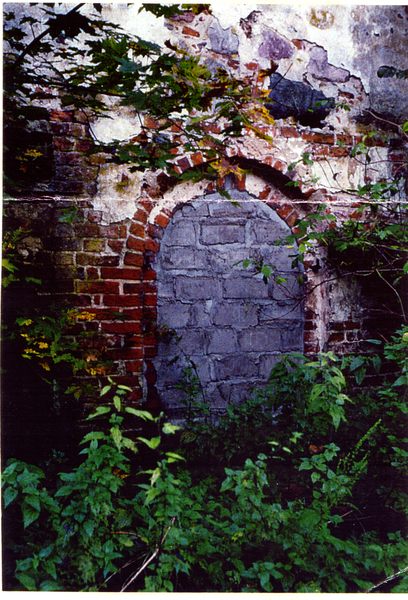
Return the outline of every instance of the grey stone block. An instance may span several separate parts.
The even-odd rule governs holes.
[[[170,245],[179,246],[188,246],[192,245],[194,248],[196,236],[194,225],[191,221],[180,221],[174,224],[170,229],[166,230],[162,243],[166,246]]]
[[[266,381],[269,377],[270,373],[272,369],[277,363],[281,361],[281,355],[273,354],[265,354],[260,357],[259,370],[259,375]]]
[[[233,32],[231,27],[227,29],[223,29],[218,21],[219,20],[214,20],[211,24],[207,31],[208,36],[210,40],[212,50],[217,53],[221,54],[230,55],[238,52],[239,40],[237,35]]]
[[[180,302],[167,302],[161,305],[158,310],[158,321],[163,324],[165,324],[169,327],[175,329],[186,326],[190,320],[192,307],[188,304],[184,304]]]
[[[205,217],[209,215],[209,210],[208,203],[203,200],[197,200],[185,205],[180,212],[183,218],[197,219],[199,217]]]
[[[206,254],[204,250],[200,250],[196,248],[187,246],[183,247],[178,247],[170,246],[167,250],[163,259],[163,266],[167,268],[171,268],[187,270],[198,269],[204,269],[208,268],[208,263]]]
[[[302,323],[292,323],[288,324],[286,328],[282,332],[282,348],[284,352],[293,351],[303,351],[303,328]]]
[[[224,244],[241,243],[245,243],[245,228],[239,225],[214,225],[201,225],[201,236],[200,240],[202,244],[209,245]]]
[[[234,271],[244,274],[250,271],[250,269],[244,270],[241,263],[241,265],[234,266],[238,261],[242,261],[248,258],[248,249],[244,247],[229,247],[212,246],[211,250],[208,254],[208,261],[209,269],[218,273],[228,274]]]
[[[198,327],[211,327],[212,323],[210,312],[210,308],[207,306],[207,302],[196,302],[192,305],[191,316],[191,325]]]
[[[179,347],[183,350],[188,357],[201,356],[205,355],[206,345],[206,338],[207,336],[205,331],[197,329],[198,330],[193,330],[180,330],[181,339],[179,343]]]
[[[157,286],[157,291],[159,302],[164,299],[173,298],[174,296],[174,285],[172,277],[169,281],[158,281]]]
[[[208,354],[225,354],[223,355],[231,354],[237,351],[237,333],[232,329],[228,329],[217,329],[213,331],[209,332]]]
[[[239,344],[241,349],[246,352],[269,352],[281,350],[281,336],[279,328],[265,328],[257,327],[241,331],[238,335]]]
[[[250,224],[250,232],[252,240],[258,243],[262,243],[271,244],[273,243],[287,234],[287,229],[285,230],[280,224],[275,222],[271,220],[265,221],[256,220]]]
[[[277,301],[271,301],[270,303],[261,305],[259,309],[259,324],[265,325],[274,320],[281,319],[296,319],[300,317],[301,313],[301,306],[296,302],[286,301],[275,302]]]
[[[240,301],[234,303],[228,302],[222,302],[217,305],[214,311],[214,324],[221,326],[232,326],[239,328],[254,326],[258,324],[257,308],[255,305],[248,303],[246,304]]]
[[[302,294],[302,288],[303,288],[297,280],[295,275],[292,273],[282,273],[282,277],[286,279],[287,283],[278,284],[274,284],[273,289],[273,294],[272,296],[274,300],[292,300],[300,298]]]
[[[224,281],[224,298],[239,299],[267,299],[269,296],[269,288],[261,279],[250,276],[242,277],[234,275]]]
[[[254,360],[243,354],[228,357],[215,362],[215,372],[218,380],[224,380],[254,377],[258,376],[258,366]]]
[[[220,298],[222,295],[222,289],[221,282],[211,278],[193,277],[179,277],[176,281],[176,298],[182,300],[196,300]]]

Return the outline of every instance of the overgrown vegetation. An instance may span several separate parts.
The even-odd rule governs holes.
[[[274,367],[267,387],[239,406],[232,406],[216,426],[192,418],[182,432],[145,412],[126,407],[122,400],[128,389],[107,384],[101,395],[113,394],[114,411],[102,404],[90,418],[98,421],[99,427],[85,435],[80,466],[51,478],[48,471],[11,458],[3,474],[4,520],[8,560],[7,589],[51,590],[205,591],[310,592],[407,591],[407,460],[408,453],[406,392],[408,380],[408,328],[403,328],[384,349],[383,356],[400,372],[369,392],[357,389],[364,376],[363,368],[380,368],[380,358],[377,354],[368,361],[360,357],[338,359],[329,353],[312,362],[299,355],[286,359]],[[126,413],[154,424],[155,434],[127,437],[121,424]],[[143,458],[142,467],[134,457],[140,443],[154,454]]]

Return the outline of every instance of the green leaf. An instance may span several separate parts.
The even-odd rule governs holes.
[[[37,519],[40,513],[40,511],[25,503],[22,504],[23,518],[24,528],[26,528]]]
[[[8,487],[5,491],[3,495],[4,503],[4,507],[6,507],[16,498],[18,494],[18,490],[13,487]]]
[[[90,538],[94,532],[95,522],[90,520],[84,521],[83,528],[88,538]]]
[[[180,429],[180,426],[169,423],[165,423],[162,429],[163,433],[168,434],[172,434],[176,432],[176,431]]]
[[[81,444],[86,443],[92,440],[94,440],[101,439],[105,437],[105,434],[103,432],[99,431],[96,431],[86,434],[80,443]]]
[[[100,416],[109,412],[110,412],[111,408],[107,406],[98,406],[95,413],[92,414],[87,417],[87,420]]]
[[[149,448],[154,449],[156,449],[160,443],[161,439],[161,437],[159,436],[157,437],[152,438],[149,440],[145,439],[147,438],[140,437],[136,438],[146,444]]]
[[[119,412],[120,412],[121,408],[121,401],[119,396],[115,395],[113,399],[115,409]]]
[[[173,452],[166,452],[166,456],[170,457],[168,462],[173,462],[179,460],[183,460],[185,461],[186,459],[178,454],[177,454]],[[171,460],[172,459],[174,460]]]
[[[121,448],[122,434],[119,428],[117,427],[112,427],[110,430],[111,436],[114,442],[118,449],[120,449]]]
[[[125,407],[125,411],[137,417],[147,420],[155,421],[156,420],[150,412],[136,409],[129,407]]]
[[[408,121],[404,123],[402,127],[402,131],[404,132],[408,132]]]
[[[24,587],[31,591],[36,590],[36,586],[35,581],[33,578],[26,574],[22,573],[16,573],[15,575],[16,577]]]
[[[40,500],[38,495],[31,494],[26,496],[24,500],[26,500],[24,501],[35,509],[35,510],[40,511],[41,507],[40,506]]]
[[[59,583],[55,582],[56,581],[46,580],[40,584],[40,590],[43,591],[57,591],[61,590],[62,591],[63,589]]]

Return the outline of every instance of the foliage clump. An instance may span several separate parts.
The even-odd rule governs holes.
[[[406,460],[408,455],[406,391],[408,382],[408,328],[398,331],[381,356],[337,358],[330,353],[310,362],[298,354],[275,365],[268,386],[240,405],[231,407],[217,425],[197,419],[200,403],[196,387],[189,384],[195,411],[184,430],[124,404],[127,388],[107,383],[101,395],[113,394],[113,409],[101,404],[92,417],[100,426],[84,436],[83,462],[67,472],[42,469],[11,458],[3,474],[3,496],[5,508],[8,589],[83,591],[87,590],[231,592],[322,592],[407,591],[407,481]],[[362,387],[365,370],[379,370],[381,357],[400,371],[369,392]],[[151,425],[148,430],[122,428],[125,414]],[[139,446],[151,453],[137,462]]]

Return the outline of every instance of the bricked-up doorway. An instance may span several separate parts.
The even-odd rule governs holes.
[[[181,339],[178,343],[168,336],[160,341],[155,362],[157,373],[157,388],[162,405],[171,418],[181,418],[184,410],[181,400],[184,392],[174,386],[180,382],[182,369],[186,364],[185,355],[195,362],[206,399],[210,404],[213,417],[219,414],[227,404],[242,401],[254,387],[265,384],[271,369],[282,354],[303,350],[303,305],[299,300],[302,290],[297,278],[301,273],[291,268],[291,249],[284,245],[275,247],[274,243],[289,227],[271,208],[243,192],[234,191],[233,196],[241,206],[236,206],[217,194],[208,195],[201,199],[179,207],[165,230],[156,262],[158,294],[158,327],[165,325],[176,332]],[[237,262],[247,258],[274,264],[279,274],[287,280],[286,289],[272,282],[265,284],[261,275],[254,276],[255,267],[243,268],[242,264],[234,266]]]

